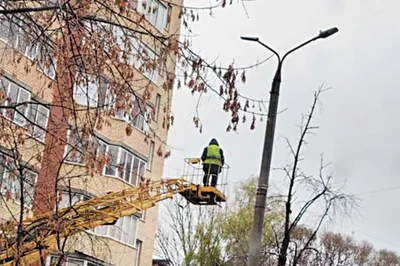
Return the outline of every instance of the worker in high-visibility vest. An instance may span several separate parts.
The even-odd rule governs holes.
[[[217,141],[214,137],[210,142],[208,146],[204,149],[201,158],[203,162],[203,172],[204,170],[203,185],[205,186],[209,186],[209,179],[212,175],[211,186],[215,187],[217,184],[218,175],[222,170],[224,163],[225,158],[224,157],[223,151],[219,146]]]

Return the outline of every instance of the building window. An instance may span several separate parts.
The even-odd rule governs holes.
[[[107,162],[104,166],[103,175],[118,177],[130,184],[136,186],[140,184],[141,177],[143,177],[146,169],[146,162],[123,148],[115,145],[111,145],[95,137],[90,138],[81,136],[82,134],[78,133],[77,130],[68,130],[68,143],[65,149],[65,161],[74,163],[83,164],[84,162],[84,155],[91,152],[84,149],[87,147],[94,150],[93,152],[97,157],[108,156]]]
[[[38,37],[42,35],[42,33],[36,35],[35,32],[27,33],[23,28],[16,19],[13,21],[4,17],[0,23],[0,39],[2,40],[12,47],[16,49],[26,56],[32,60],[38,59],[39,63],[39,69],[46,75],[52,79],[56,78],[55,77],[56,71],[56,62],[55,58],[50,58],[48,51],[41,51],[41,48],[45,48],[41,44],[37,42]],[[51,60],[49,64],[43,63],[45,62]]]
[[[78,130],[68,130],[67,135],[67,144],[65,150],[65,155],[64,157],[67,162],[82,164],[84,163],[84,147],[86,147],[88,143],[88,138],[83,136],[82,135]]]
[[[146,77],[154,83],[157,83],[158,73],[157,69],[153,69],[148,66],[147,62],[152,61],[157,61],[159,56],[150,48],[142,42],[136,37],[126,32],[120,27],[113,27],[112,31],[116,39],[116,42],[120,49],[119,58],[121,61],[126,62],[129,66],[133,66],[138,70]]]
[[[137,217],[141,219],[139,220],[145,221],[147,214],[147,209],[143,209],[145,210],[141,210],[138,214]]]
[[[144,176],[145,168],[145,162],[135,157],[133,162],[132,175],[132,184],[137,185],[139,185],[142,177]]]
[[[136,250],[136,254],[134,264],[134,266],[139,266],[140,262],[142,247],[142,241],[138,240],[136,240],[136,244],[135,246]]]
[[[126,97],[125,95],[116,97],[114,105],[114,107],[116,111],[114,115],[113,116],[118,119],[123,120],[128,122],[133,120],[137,115],[140,115],[140,111],[142,103],[140,99],[136,96],[134,95]]]
[[[37,174],[25,168],[24,167],[21,177],[20,172],[15,165],[13,159],[3,155],[0,155],[0,191],[6,198],[10,198],[19,201],[21,197],[21,179],[23,184],[24,204],[27,206],[31,206],[33,200],[34,190],[35,185],[37,180]]]
[[[68,208],[82,201],[85,201],[90,199],[90,197],[82,193],[80,193],[72,191],[71,192],[67,191],[63,191],[61,199],[58,203],[58,207],[61,208]]]
[[[110,100],[107,93],[108,89],[108,81],[104,78],[98,78],[91,76],[87,77],[77,78],[78,80],[75,82],[73,90],[73,98],[76,103],[80,105],[91,107],[104,107],[108,105]]]
[[[143,112],[138,112],[133,118],[132,122],[133,126],[141,131],[145,131],[146,120],[144,114],[143,116]]]
[[[58,208],[61,209],[65,208],[69,208],[74,205],[82,201],[86,201],[92,198],[83,193],[74,191],[63,191],[61,197],[60,201],[58,203]],[[90,228],[85,231],[91,232],[94,232],[94,228]]]
[[[119,149],[117,146],[107,145],[104,143],[100,144],[101,147],[100,150],[103,151],[105,147],[106,152],[106,156],[107,154],[109,156],[109,160],[107,164],[105,165],[104,172],[105,175],[116,176],[117,176],[117,171],[118,157]]]
[[[115,112],[113,116],[114,118],[125,121],[130,123],[137,129],[142,132],[148,132],[150,129],[149,122],[149,118],[153,112],[153,108],[148,104],[145,108],[142,100],[136,96],[132,96],[128,101],[125,97],[119,97],[114,104]],[[118,106],[123,106],[121,108]]]
[[[137,129],[142,132],[150,132],[150,128],[149,121],[148,117],[151,115],[152,109],[150,106],[147,106],[146,110],[143,111],[139,113],[134,117],[132,121],[132,125]]]
[[[67,259],[66,264],[66,266],[83,266],[85,265],[85,261],[81,260],[73,259]]]
[[[95,227],[97,228],[89,229],[87,231],[95,233],[99,235],[109,237],[128,245],[134,246],[136,238],[137,224],[138,217],[134,215],[130,216],[123,217],[117,220],[116,224],[112,225],[106,225]],[[67,191],[63,191],[61,199],[58,204],[59,208],[67,208],[73,206],[79,202],[89,200],[90,197],[82,193],[71,191],[71,194]]]
[[[9,19],[5,18],[1,21],[0,30],[0,38],[7,43],[12,47],[16,49],[31,59],[35,58],[37,54],[38,45],[33,43],[33,38],[29,36],[26,32],[24,32],[23,28],[19,23],[17,19]]]
[[[117,220],[116,224],[112,225],[106,225],[95,227],[94,231],[96,234],[112,238],[122,243],[127,244],[131,246],[135,246],[137,229],[137,224],[138,218],[133,215],[129,216],[123,217]]]
[[[146,66],[146,62],[153,61],[157,61],[158,55],[151,49],[143,43],[139,41],[132,38],[132,43],[133,41],[135,49],[140,55],[140,59],[134,61],[134,67],[143,73],[143,75],[153,82],[153,83],[157,83],[158,73],[157,69],[147,69]]]
[[[109,145],[103,143],[103,150],[105,149],[107,154],[110,156],[110,160],[108,164],[105,165],[104,173],[105,175],[116,176],[120,178],[126,182],[136,186],[140,184],[141,177],[144,176],[146,162],[140,159],[136,156],[121,147]]]
[[[9,107],[18,106],[15,108],[4,108],[3,115],[17,124],[23,126],[26,121],[25,117],[27,116],[28,107],[28,103],[30,100],[31,94],[26,90],[15,83],[8,80],[2,77],[1,81],[1,85],[2,89],[6,91],[7,98],[4,105]]]
[[[27,134],[41,141],[44,141],[46,132],[49,115],[49,109],[38,103],[34,102],[29,103],[31,100],[31,93],[13,82],[5,78],[1,78],[0,88],[4,90],[7,96],[6,100],[4,102],[4,106],[17,106],[15,109],[11,108],[5,108],[1,111],[4,116],[20,126],[27,126]]]
[[[160,1],[156,0],[132,0],[134,1],[138,1],[138,3],[136,9],[139,13],[145,15],[145,18],[160,31],[167,29],[168,25],[169,15],[170,14],[169,10],[169,6],[168,6]]]
[[[133,155],[128,152],[125,150],[121,150],[121,156],[120,156],[118,176],[122,179],[129,183],[131,183],[131,173],[132,169]]]
[[[43,72],[44,74],[52,79],[55,79],[56,75],[57,58],[49,57],[48,53],[46,53],[43,51],[42,50],[43,56],[38,55],[39,61],[38,66],[39,70]]]
[[[128,65],[132,65],[133,56],[131,52],[135,47],[135,42],[129,43],[126,40],[132,41],[134,39],[129,37],[126,31],[120,27],[116,26],[115,25],[113,29],[115,36],[116,40],[116,44],[120,47],[119,57],[120,61],[125,60],[124,62],[130,64]],[[130,46],[132,45],[133,47]]]
[[[132,114],[135,105],[133,100],[132,97],[127,97],[124,95],[119,95],[115,97],[115,101],[113,101],[113,105],[114,111],[112,115],[113,117],[117,119],[126,121],[130,121],[130,117]]]
[[[154,141],[151,141],[150,143],[148,159],[147,168],[149,170],[151,170],[152,166],[153,159],[154,153],[155,145]]]
[[[28,119],[27,131],[29,135],[43,142],[45,139],[46,130],[49,116],[49,109],[43,106],[38,103],[31,103],[29,107],[28,116],[27,115]]]
[[[162,95],[158,94],[157,93],[155,102],[154,113],[153,120],[157,122],[159,118],[160,107],[161,103],[161,96]]]
[[[16,47],[17,39],[17,34],[19,31],[19,27],[17,26],[18,25],[9,21],[5,16],[0,25],[0,38],[11,46],[14,47]]]
[[[65,262],[63,264],[59,264],[59,262],[60,258],[57,256],[51,255],[49,260],[48,261],[47,266],[93,266],[102,266],[109,265],[103,262],[97,261],[93,260],[95,259],[87,260],[89,259],[73,258],[67,258]]]
[[[35,59],[38,53],[38,51],[39,45],[29,38],[29,35],[25,34],[20,30],[19,29],[17,36],[17,48],[19,51],[30,59],[33,60]]]

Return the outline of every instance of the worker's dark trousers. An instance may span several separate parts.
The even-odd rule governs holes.
[[[212,176],[211,185],[211,186],[215,187],[217,183],[218,175],[220,172],[220,166],[213,164],[203,164],[204,177],[203,178],[203,184],[204,186],[208,186],[210,176]]]

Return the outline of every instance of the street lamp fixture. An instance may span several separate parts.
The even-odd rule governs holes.
[[[337,27],[336,27],[321,31],[317,37],[314,38],[317,39],[322,38],[326,38],[331,36],[338,32],[339,31]],[[259,42],[259,38],[257,37],[242,36],[240,37],[242,40],[249,41]]]
[[[259,40],[259,38],[257,37],[245,37],[241,36],[240,38],[243,40],[249,41],[253,41],[258,42]]]
[[[339,31],[338,28],[335,27],[324,31],[321,31],[319,35],[320,38],[326,38],[331,36]]]
[[[267,122],[262,156],[262,160],[258,185],[257,190],[253,226],[250,238],[249,249],[249,266],[258,266],[258,259],[261,247],[262,230],[263,226],[267,194],[271,164],[275,130],[276,120],[276,116],[278,108],[279,95],[281,79],[281,71],[284,59],[293,52],[316,40],[327,38],[340,31],[335,27],[324,31],[320,31],[319,35],[316,36],[290,50],[281,58],[279,54],[276,51],[260,41],[258,37],[241,37],[242,40],[256,42],[260,44],[275,54],[278,59],[278,64],[271,88]]]

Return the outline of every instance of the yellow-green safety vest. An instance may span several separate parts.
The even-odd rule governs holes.
[[[204,162],[204,164],[213,164],[222,167],[221,156],[220,151],[220,147],[217,145],[212,144],[207,147],[207,152],[206,159]]]

